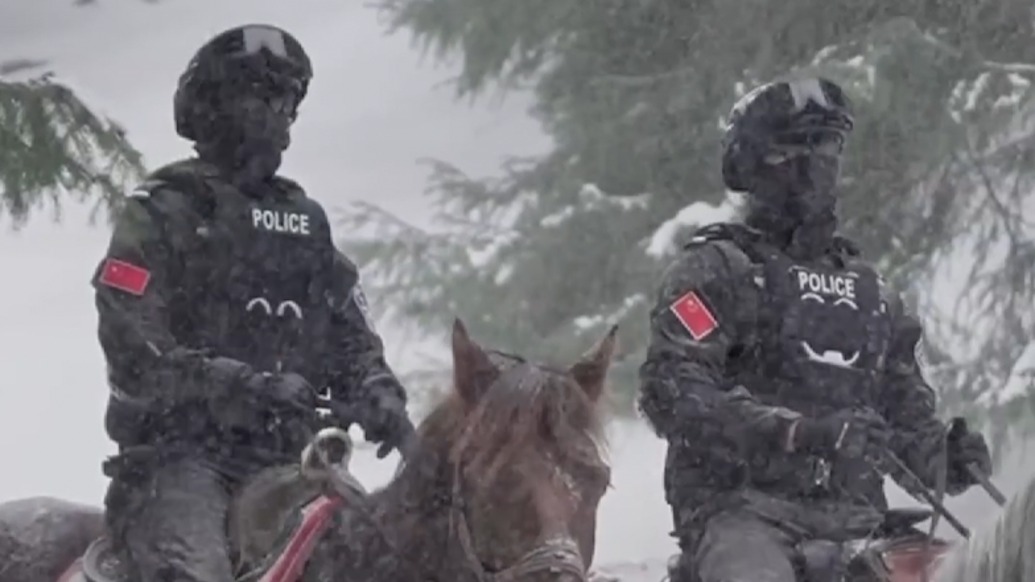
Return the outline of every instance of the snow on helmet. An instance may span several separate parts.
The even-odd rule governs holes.
[[[226,30],[205,43],[196,53],[179,79],[174,98],[174,111],[176,130],[180,136],[193,141],[205,139],[204,131],[212,127],[228,98],[244,93],[263,92],[279,95],[289,94],[292,100],[290,116],[294,119],[297,108],[305,97],[313,73],[310,59],[297,39],[286,31],[275,26],[262,24],[248,24]]]
[[[803,155],[841,155],[845,139],[854,126],[851,102],[838,84],[823,78],[808,77],[799,79],[767,83],[756,88],[738,100],[729,113],[722,143],[722,170],[724,183],[731,191],[749,191],[758,167],[769,160],[778,160]]]

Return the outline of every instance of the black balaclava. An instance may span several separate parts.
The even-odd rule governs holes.
[[[268,182],[280,168],[283,153],[290,144],[290,131],[313,74],[311,61],[297,39],[278,27],[262,24],[247,24],[226,30],[212,38],[199,49],[180,78],[174,97],[174,115],[178,134],[194,143],[200,158],[217,166],[239,187],[258,186]],[[269,188],[250,188],[259,192]]]
[[[281,164],[283,152],[290,146],[290,130],[293,120],[292,114],[294,105],[292,96],[254,94],[221,96],[219,113],[209,132],[195,144],[195,148],[201,158],[220,167],[233,177],[234,182],[243,187],[264,182],[276,174]]]
[[[725,185],[730,191],[747,193],[745,223],[766,233],[767,238],[793,256],[809,260],[831,249],[837,227],[836,206],[836,189],[839,178],[844,143],[854,124],[850,101],[838,85],[826,79],[805,77],[762,84],[744,95],[733,106],[729,114],[723,139],[722,172]]]
[[[773,242],[784,248],[790,255],[802,258],[813,258],[829,250],[838,224],[836,213],[837,196],[835,192],[840,172],[841,161],[839,152],[825,152],[820,148],[782,154],[778,149],[764,157],[758,168],[751,191],[748,195],[746,224],[765,232]]]

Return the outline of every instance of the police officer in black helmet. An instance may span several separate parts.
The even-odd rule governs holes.
[[[384,359],[381,340],[369,321],[356,267],[334,247],[326,212],[296,183],[276,174],[290,141],[290,131],[313,74],[310,60],[296,39],[276,26],[246,25],[225,31],[201,47],[180,79],[173,101],[177,133],[195,143],[197,156],[159,168],[126,201],[116,221],[109,247],[93,278],[99,319],[99,337],[108,365],[110,392],[105,428],[120,450],[104,467],[111,480],[106,506],[113,540],[132,567],[133,579],[232,582],[225,527],[229,500],[245,479],[269,465],[294,462],[316,428],[317,393],[325,391],[350,414],[341,423],[359,422],[368,440],[380,443],[379,456],[406,444],[413,434],[405,391]]]
[[[740,100],[729,114],[723,146],[722,175],[729,190],[747,193],[744,223],[714,224],[701,229],[666,271],[651,316],[651,341],[641,375],[640,407],[657,433],[669,441],[664,483],[682,553],[670,572],[675,582],[794,582],[800,574],[806,540],[864,537],[879,523],[888,450],[896,455],[929,487],[936,483],[946,430],[935,414],[935,397],[922,376],[914,355],[923,329],[849,240],[837,235],[836,192],[845,140],[853,128],[852,106],[840,87],[827,79],[805,78],[763,84]],[[966,466],[990,472],[989,452],[981,434],[962,430],[948,439],[946,491],[957,495],[975,483]],[[903,473],[890,474],[910,491],[917,486]]]

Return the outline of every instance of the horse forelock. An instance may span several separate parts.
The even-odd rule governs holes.
[[[600,412],[570,376],[558,369],[520,362],[502,371],[497,379],[485,389],[475,407],[468,406],[455,391],[429,415],[421,427],[422,440],[432,447],[441,447],[453,466],[459,467],[482,487],[490,487],[497,477],[502,466],[527,465],[529,460],[546,460],[565,465],[562,470],[581,467],[599,469],[604,439]],[[547,470],[555,471],[559,468],[546,466]]]

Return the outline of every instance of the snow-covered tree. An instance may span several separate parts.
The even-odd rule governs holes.
[[[565,355],[618,320],[626,355],[615,376],[630,393],[646,340],[646,313],[659,272],[688,226],[727,217],[735,201],[722,188],[718,161],[722,119],[735,99],[756,84],[787,74],[819,72],[843,84],[857,104],[857,126],[851,141],[841,211],[847,234],[854,237],[929,321],[926,349],[930,375],[952,410],[965,410],[1018,374],[1018,361],[1035,334],[1035,243],[1031,226],[1033,165],[1035,48],[1030,3],[1020,0],[986,3],[906,0],[760,0],[752,3],[666,0],[577,2],[558,0],[381,0],[393,27],[409,30],[422,47],[443,59],[457,54],[464,64],[456,85],[460,96],[476,96],[490,86],[532,88],[538,100],[532,112],[555,142],[553,151],[539,159],[515,160],[499,179],[471,180],[452,164],[434,161],[429,192],[440,212],[440,228],[424,230],[403,223],[374,205],[360,205],[348,218],[358,235],[342,242],[364,259],[368,275],[379,284],[371,293],[394,318],[437,334],[455,314],[461,314],[479,336],[533,355]]]

